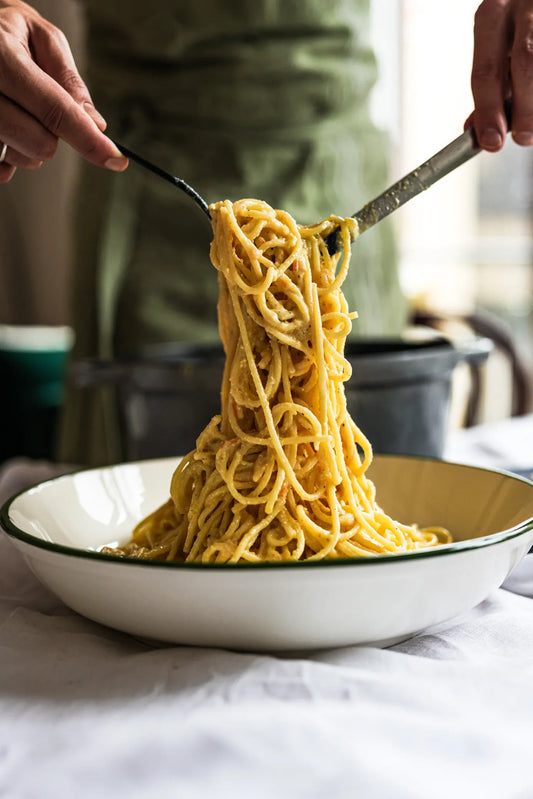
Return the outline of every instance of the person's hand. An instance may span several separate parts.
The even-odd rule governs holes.
[[[60,30],[47,21],[33,8],[20,0],[0,0],[0,160],[0,183],[5,183],[12,178],[17,168],[34,169],[54,156],[59,139],[63,139],[91,163],[117,171],[123,170],[127,165],[127,160],[103,133],[106,123],[93,105],[89,92],[78,72],[67,39]]]
[[[479,144],[486,150],[496,152],[503,146],[508,128],[503,102],[509,97],[512,104],[512,137],[519,145],[528,146],[533,144],[533,0],[483,0],[476,12],[474,26],[474,49],[471,81],[475,110],[466,122],[466,126],[473,124]]]

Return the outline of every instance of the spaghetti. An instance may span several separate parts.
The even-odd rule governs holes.
[[[401,552],[446,542],[450,536],[439,528],[422,529],[393,521],[377,506],[374,485],[365,474],[372,460],[372,446],[348,414],[343,384],[351,375],[350,366],[343,356],[344,343],[355,314],[349,312],[341,288],[349,263],[351,238],[356,235],[355,221],[332,217],[314,226],[298,226],[288,213],[274,210],[264,202],[246,199],[235,203],[224,201],[211,206],[214,234],[210,257],[220,276],[219,323],[226,359],[221,395],[221,414],[214,417],[197,439],[197,448],[182,459],[172,478],[169,501],[137,525],[130,542],[121,548],[107,551],[131,557],[223,563],[343,558]],[[343,252],[331,257],[323,239],[339,225]]]

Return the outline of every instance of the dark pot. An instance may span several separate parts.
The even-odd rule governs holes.
[[[412,454],[441,458],[444,447],[453,370],[461,361],[479,365],[485,361],[492,347],[490,340],[476,337],[460,347],[444,339],[434,338],[428,341],[412,342],[401,340],[364,340],[347,343],[346,356],[352,365],[353,376],[345,386],[349,412],[371,442],[375,452]],[[183,454],[193,449],[198,435],[214,414],[220,413],[220,389],[224,364],[224,356],[221,346],[189,346],[170,344],[152,349],[149,355],[140,359],[108,362],[89,360],[74,364],[71,370],[75,384],[80,388],[116,385],[126,447],[126,458],[133,460]]]

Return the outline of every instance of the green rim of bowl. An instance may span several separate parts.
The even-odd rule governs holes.
[[[58,476],[26,488],[9,498],[0,509],[0,525],[7,535],[24,543],[47,551],[65,556],[88,559],[104,563],[118,563],[128,567],[197,570],[207,572],[214,570],[236,571],[281,569],[336,568],[348,566],[371,567],[384,563],[401,562],[407,560],[431,558],[484,548],[533,532],[533,516],[503,531],[480,537],[438,546],[389,555],[308,561],[292,561],[230,564],[169,561],[130,558],[114,555],[104,554],[96,550],[75,548],[40,539],[18,528],[11,520],[9,514],[10,508],[17,498],[39,487],[67,479],[77,474],[105,469],[112,469],[122,465],[133,465],[141,463],[169,461],[173,458],[163,458],[150,461],[140,461],[97,468],[81,469]],[[533,490],[533,481],[505,470],[467,465],[428,457],[390,454],[383,454],[383,458],[400,458],[415,461],[426,461],[447,464],[451,467],[499,474],[529,485]]]

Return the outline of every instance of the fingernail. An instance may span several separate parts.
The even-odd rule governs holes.
[[[492,128],[487,128],[482,131],[480,135],[479,142],[481,146],[490,149],[496,149],[502,146],[503,142],[502,136],[500,132],[496,129]]]
[[[533,133],[529,131],[513,131],[512,136],[513,140],[518,144],[522,146],[529,146],[533,144]]]
[[[93,120],[97,126],[101,131],[105,130],[107,126],[107,122],[103,117],[90,102],[86,102],[82,105],[85,111]]]
[[[112,157],[106,160],[104,164],[105,168],[118,172],[122,171],[128,166],[128,160],[125,156],[121,156],[116,157]]]

